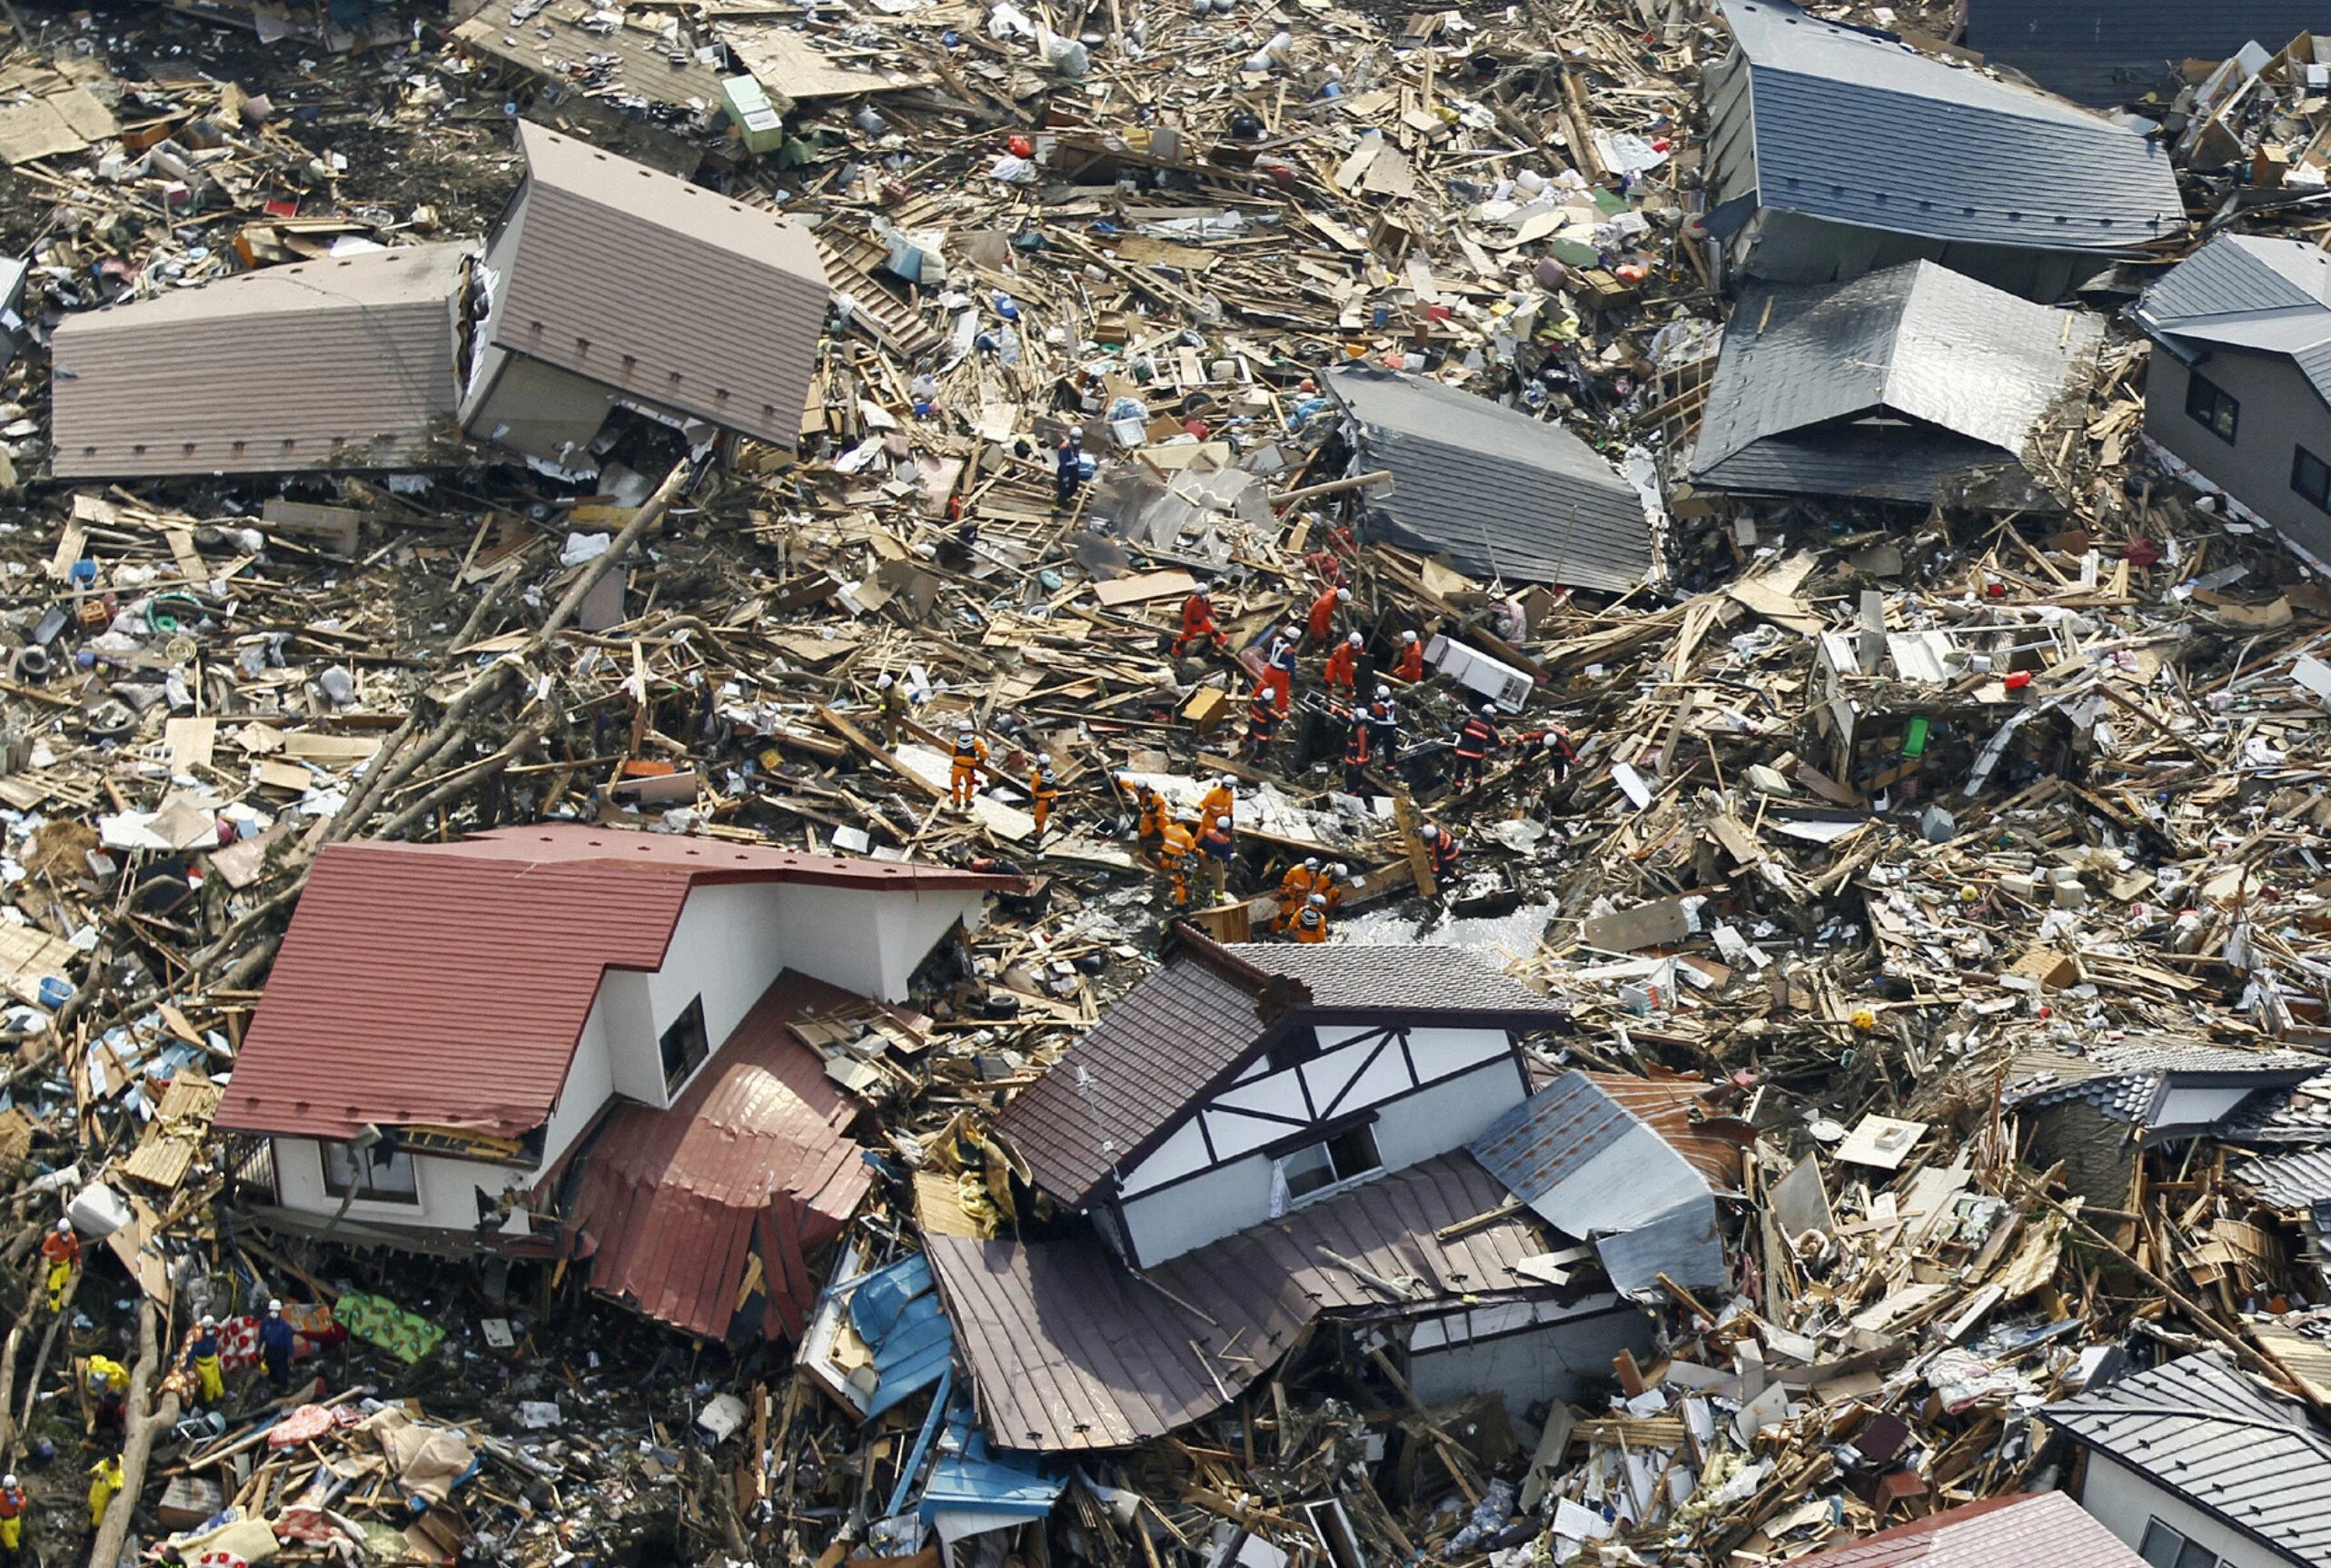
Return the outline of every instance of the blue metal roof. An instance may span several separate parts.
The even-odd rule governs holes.
[[[1047,1515],[1066,1483],[1045,1476],[1039,1461],[1033,1456],[995,1449],[975,1425],[970,1400],[959,1396],[949,1408],[947,1428],[920,1503],[921,1516],[927,1522],[943,1513],[988,1515],[998,1524],[1016,1519],[1035,1519]]]
[[[869,1420],[939,1381],[950,1363],[954,1341],[925,1256],[918,1254],[861,1277],[848,1305],[851,1326],[873,1354],[878,1383],[866,1412]]]

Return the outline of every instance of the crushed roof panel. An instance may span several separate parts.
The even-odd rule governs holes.
[[[1760,204],[1861,227],[1956,241],[2050,251],[2122,253],[2183,230],[2184,210],[2166,151],[2145,136],[2063,100],[1919,55],[1890,35],[1820,20],[1779,0],[1723,0],[1722,12],[1749,65]]]
[[[2068,382],[2103,337],[2096,316],[2035,304],[1922,260],[1837,284],[1757,284],[1744,289],[1728,326],[1695,450],[1694,477],[1721,487],[1754,477],[1762,444],[1787,436],[1790,488],[1822,493],[1865,493],[1886,477],[1855,458],[1854,447],[1867,440],[1873,458],[1900,459],[1899,423],[1870,427],[1839,422],[1883,413],[1905,417],[1963,439],[1936,452],[1937,460],[1963,467],[1986,453],[1992,461],[2017,462],[2035,424],[2065,394]],[[1840,471],[1824,472],[1833,452]]]
[[[2314,1564],[2331,1560],[2331,1438],[2297,1406],[2242,1373],[2216,1353],[2188,1355],[2039,1409],[2039,1417],[2297,1563]]]
[[[521,120],[519,139],[528,164],[523,226],[496,319],[497,345],[590,378],[626,395],[684,412],[790,450],[795,446],[826,315],[828,281],[808,233],[773,211],[749,207],[717,193]]]
[[[1594,451],[1563,427],[1436,382],[1369,367],[1344,366],[1325,377],[1326,386],[1356,422],[1362,467],[1392,471],[1394,481],[1364,491],[1363,501],[1376,534],[1407,549],[1447,557],[1471,576],[1623,591],[1642,581],[1653,562],[1651,528],[1640,493]]]
[[[458,461],[456,302],[469,246],[449,243],[387,250],[268,268],[64,318],[53,333],[53,471],[59,477],[282,471],[312,467],[382,468]]]
[[[1997,1496],[1940,1511],[1929,1516],[1793,1560],[1799,1568],[2140,1568],[2144,1560],[2062,1492],[2052,1491]]]

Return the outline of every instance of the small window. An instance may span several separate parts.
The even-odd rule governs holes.
[[[2194,419],[2229,444],[2236,441],[2238,420],[2239,406],[2237,401],[2201,375],[2189,372],[2186,403],[2187,412]]]
[[[2303,447],[2295,447],[2290,483],[2293,491],[2318,510],[2331,511],[2331,466]]]
[[[1362,1124],[1325,1141],[1300,1148],[1282,1157],[1280,1165],[1291,1200],[1297,1200],[1381,1168],[1382,1162],[1371,1127]]]
[[[2140,1556],[2154,1568],[2217,1568],[2219,1559],[2217,1555],[2155,1518],[2149,1522],[2140,1544]]]
[[[1321,1054],[1316,1030],[1304,1025],[1295,1027],[1267,1049],[1266,1057],[1269,1069],[1274,1072],[1285,1071]]]
[[[413,1156],[381,1142],[360,1150],[344,1142],[325,1142],[322,1146],[324,1188],[331,1196],[418,1206],[420,1202]]]
[[[660,1036],[661,1062],[668,1093],[674,1092],[707,1057],[709,1050],[699,995]]]

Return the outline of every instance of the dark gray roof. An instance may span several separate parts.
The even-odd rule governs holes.
[[[2182,230],[2184,210],[2165,150],[2138,133],[2058,98],[1919,55],[1891,36],[1813,18],[1780,0],[1723,0],[1722,11],[1749,65],[1760,204],[1846,224],[1939,239],[2049,251],[2122,253]]]
[[[1084,1206],[1104,1189],[1113,1172],[1153,1148],[1215,1086],[1235,1073],[1285,1027],[1316,1015],[1361,1010],[1388,1025],[1419,1016],[1525,1027],[1552,1023],[1561,1007],[1493,971],[1463,949],[1437,947],[1219,945],[1189,936],[1183,950],[1126,994],[1054,1067],[1009,1102],[996,1124],[1026,1160],[1038,1186],[1063,1201]]]
[[[1720,1284],[1728,1277],[1720,1219],[1707,1175],[1602,1086],[1611,1076],[1571,1070],[1504,1115],[1468,1147],[1473,1156],[1519,1199],[1568,1236],[1593,1243],[1613,1283],[1623,1294],[1638,1297],[1653,1292],[1662,1273],[1687,1286]]]
[[[2296,1087],[2287,1098],[2269,1099],[2228,1125],[2227,1136],[2244,1144],[2290,1145],[2331,1144],[2331,1070],[2326,1070]]]
[[[1325,384],[1357,423],[1361,466],[1392,471],[1394,481],[1363,492],[1373,535],[1427,554],[1446,553],[1458,569],[1473,576],[1622,591],[1641,582],[1652,562],[1652,530],[1639,492],[1587,444],[1561,426],[1445,385],[1370,367],[1346,366],[1328,375]]]
[[[2222,1083],[2248,1081],[2260,1090],[2297,1086],[2320,1071],[2323,1058],[2307,1052],[2225,1047],[2166,1038],[2096,1043],[2078,1054],[2046,1046],[2018,1053],[2009,1067],[2001,1099],[2009,1107],[2037,1107],[2083,1099],[2118,1121],[2140,1124],[2151,1111],[2163,1087],[2173,1078],[2211,1078]]]
[[[2041,1408],[2040,1417],[2289,1559],[2314,1568],[2331,1561],[2331,1439],[2302,1409],[2211,1353],[2187,1356]]]
[[[2319,1204],[2331,1204],[2331,1147],[2294,1151],[2250,1161],[2234,1167],[2233,1176],[2255,1187],[2264,1201],[2283,1209],[2311,1209]]]
[[[2174,78],[2185,59],[2222,60],[2253,40],[2277,51],[2303,31],[2321,28],[2326,20],[2322,0],[1968,0],[1965,44],[1994,63],[2014,67],[2047,88],[2086,104],[2104,105],[2130,101],[2148,88]]]
[[[1938,481],[1979,465],[2017,466],[2035,423],[2065,394],[2068,382],[2103,336],[2098,317],[2031,303],[1929,262],[1919,260],[1838,284],[1751,284],[1731,313],[1694,452],[1693,480],[1704,488],[1772,493],[1878,495],[1905,500],[1934,500]]]
[[[1443,1241],[1434,1233],[1499,1208],[1505,1194],[1478,1164],[1461,1152],[1425,1161],[1180,1255],[1136,1277],[1099,1241],[1087,1237],[1022,1243],[927,1235],[925,1243],[988,1431],[1000,1445],[1053,1451],[1117,1448],[1149,1440],[1212,1414],[1271,1371],[1309,1323],[1320,1315],[1413,1313],[1463,1296],[1484,1301],[1552,1295],[1513,1268],[1545,1247],[1533,1218],[1522,1214]],[[1422,1287],[1418,1297],[1403,1304],[1320,1255],[1326,1247],[1379,1277],[1413,1276]]]
[[[2286,355],[2295,361],[2320,396],[2331,402],[2331,256],[2314,244],[2243,235],[2221,235],[2160,278],[2147,290],[2135,310],[2138,323],[2155,335],[2210,346]]]

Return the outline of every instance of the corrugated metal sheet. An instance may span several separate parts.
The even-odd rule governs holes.
[[[1567,1236],[1593,1243],[1613,1284],[1622,1294],[1641,1297],[1657,1290],[1661,1273],[1688,1286],[1722,1283],[1728,1276],[1714,1194],[1737,1184],[1739,1150],[1732,1148],[1729,1166],[1689,1128],[1690,1094],[1621,1076],[1573,1071],[1566,1072],[1503,1116],[1469,1146],[1473,1156],[1514,1196]],[[1691,1159],[1620,1097],[1626,1095],[1695,1144]],[[1711,1169],[1726,1172],[1711,1186]]]
[[[239,1055],[215,1123],[228,1130],[345,1138],[366,1124],[447,1126],[511,1136],[541,1126],[557,1097],[604,970],[658,968],[689,888],[699,881],[789,880],[888,891],[1010,888],[1016,880],[927,866],[805,855],[771,848],[571,824],[541,824],[441,844],[371,841],[328,846],[313,866]]]
[[[2300,1563],[2331,1563],[2331,1439],[2297,1404],[2276,1394],[2213,1352],[2184,1357],[2039,1409],[2041,1419],[2184,1498],[2229,1526]]]
[[[1543,1027],[1560,1014],[1560,1007],[1453,948],[1205,944],[1198,954],[1180,953],[1120,999],[1055,1067],[1017,1096],[998,1116],[997,1126],[1025,1157],[1038,1186],[1062,1201],[1083,1206],[1102,1191],[1115,1166],[1130,1160],[1175,1124],[1221,1078],[1248,1060],[1274,1027],[1282,1011],[1364,1013],[1389,1027],[1423,1014],[1457,1024],[1469,1017],[1503,1027]],[[1266,1007],[1261,995],[1275,976],[1300,986]]]
[[[469,246],[448,243],[269,268],[65,318],[53,334],[53,471],[59,478],[392,467],[458,461],[463,452],[452,422],[459,397],[455,302]]]
[[[1271,1371],[1307,1325],[1323,1315],[1404,1315],[1465,1294],[1493,1300],[1548,1294],[1513,1271],[1514,1263],[1545,1250],[1542,1236],[1526,1218],[1498,1222],[1443,1244],[1434,1231],[1499,1207],[1504,1193],[1475,1161],[1460,1154],[1437,1157],[1188,1253],[1137,1278],[1096,1239],[1017,1243],[931,1236],[926,1244],[989,1432],[1000,1444],[1049,1451],[1119,1448],[1156,1437],[1214,1412]],[[1320,1255],[1324,1246],[1381,1276],[1413,1275],[1423,1285],[1419,1299],[1398,1303]]]
[[[1358,424],[1361,467],[1391,470],[1394,481],[1363,492],[1373,535],[1428,554],[1446,554],[1460,571],[1477,577],[1623,591],[1642,581],[1653,560],[1651,529],[1638,491],[1586,443],[1561,426],[1437,382],[1367,367],[1343,367],[1324,378],[1327,388]]]
[[[2143,1559],[2063,1493],[2053,1491],[1998,1496],[1940,1511],[1925,1518],[1794,1560],[1797,1568],[2143,1568]]]
[[[808,233],[772,211],[758,209],[523,121],[519,140],[529,164],[522,232],[495,320],[497,345],[590,378],[636,399],[677,409],[791,451],[797,439],[826,313],[828,283]]]
[[[1695,448],[1692,477],[1704,487],[1763,492],[1888,496],[1906,500],[1934,500],[1937,481],[1985,463],[2016,468],[2036,422],[2066,394],[2068,382],[2103,338],[2099,318],[2032,303],[1923,260],[1874,273],[1842,284],[1748,286],[1731,315]]]
[[[867,1276],[850,1295],[849,1313],[852,1329],[872,1354],[876,1382],[864,1414],[871,1419],[922,1390],[936,1385],[946,1374],[953,1353],[953,1338],[927,1257],[917,1254]]]
[[[948,1545],[969,1534],[1047,1515],[1066,1484],[1046,1474],[1041,1460],[997,1449],[975,1426],[975,1413],[969,1402],[957,1395],[947,1413],[947,1424],[918,1509],[920,1518],[932,1524]]]
[[[841,1135],[855,1108],[824,1074],[822,1059],[790,1033],[792,1020],[857,1003],[861,998],[791,971],[781,973],[670,1110],[627,1104],[606,1119],[583,1156],[567,1218],[590,1258],[590,1285],[673,1326],[716,1340],[728,1336],[749,1255],[759,1253],[767,1306],[760,1331],[798,1336],[818,1292],[807,1271],[806,1255],[838,1236],[873,1183],[858,1145]]]
[[[2128,102],[2156,85],[2171,86],[2187,58],[2215,61],[2228,57],[2251,40],[2277,51],[2303,31],[2324,29],[2326,16],[2320,0],[1968,0],[1965,44],[1992,62],[2019,70],[2045,88],[2100,107]]]
[[[2062,100],[1919,55],[1890,36],[1820,20],[1779,0],[1723,0],[1721,10],[1749,64],[1760,204],[1860,228],[2039,251],[2121,253],[2182,231],[2184,208],[2166,152],[2145,136]]]

